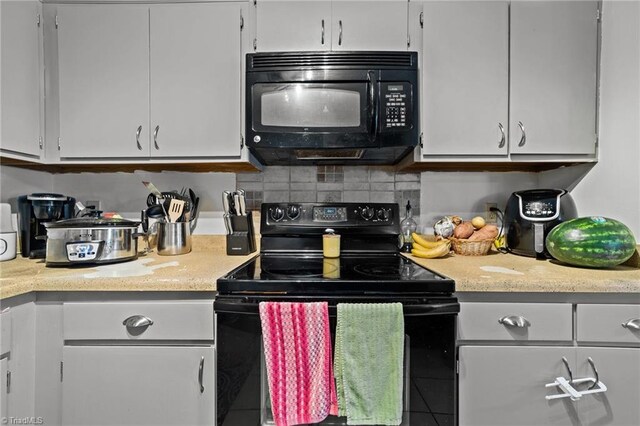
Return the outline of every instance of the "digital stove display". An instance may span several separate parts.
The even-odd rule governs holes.
[[[313,208],[313,222],[346,222],[347,220],[347,211],[346,207],[325,206],[321,207],[315,206]]]

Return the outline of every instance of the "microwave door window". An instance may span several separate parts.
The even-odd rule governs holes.
[[[332,86],[300,84],[287,84],[261,88],[260,102],[261,106],[260,117],[261,126],[265,129],[289,129],[295,131],[302,131],[343,128],[348,129],[361,129],[363,125],[363,94],[359,87],[345,88],[336,85]]]

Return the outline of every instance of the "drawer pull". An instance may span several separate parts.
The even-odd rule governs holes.
[[[640,331],[640,318],[635,318],[637,319],[631,319],[626,322],[627,323],[621,323],[622,327],[632,330],[636,331]]]
[[[205,359],[202,355],[199,365],[198,380],[200,388],[200,392],[203,393],[205,389],[203,385],[203,377],[204,363]]]
[[[595,379],[593,383],[588,389],[589,390],[590,390],[594,389],[599,382],[599,374],[597,370],[594,362],[592,358],[590,357],[588,357],[588,362],[595,375]]]
[[[511,327],[524,328],[529,327],[531,324],[527,319],[521,316],[505,316],[497,320],[500,324]]]
[[[149,318],[145,316],[141,315],[136,315],[129,317],[123,321],[123,325],[129,328],[145,328],[149,326],[153,325],[153,321]]]

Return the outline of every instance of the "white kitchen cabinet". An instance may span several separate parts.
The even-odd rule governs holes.
[[[408,50],[408,25],[407,21],[408,1],[402,0],[365,2],[361,1],[284,1],[258,0],[256,4],[256,32],[255,49],[261,52],[278,51],[369,50],[375,51],[396,50]]]
[[[589,425],[626,426],[640,424],[640,333],[631,326],[621,326],[638,320],[638,304],[560,303],[476,303],[462,302],[459,324],[459,426],[470,425]],[[554,382],[557,377],[599,379],[608,389],[603,393],[584,395],[575,401],[566,398],[546,401],[545,396],[562,393],[557,387],[546,388],[545,384]],[[527,319],[519,326],[501,326],[494,318],[504,312],[509,312]],[[578,330],[576,334],[568,343],[566,328]],[[509,328],[510,335],[493,330],[497,324],[501,328]],[[585,391],[591,383],[573,385],[579,391]],[[554,324],[558,330],[550,334],[544,330]],[[522,339],[525,333],[535,341],[533,345]],[[578,313],[574,316],[565,314],[571,311],[572,305]],[[563,356],[567,361],[567,366],[562,362]],[[548,323],[541,321],[544,316]]]
[[[571,347],[547,347],[535,346],[517,347],[495,346],[462,346],[459,350],[459,426],[529,426],[552,425],[574,425],[579,421],[578,413],[571,409],[571,404],[561,400],[546,401],[545,396],[554,394],[556,391],[545,388],[545,384],[553,382],[559,376],[567,377],[567,372],[561,359],[566,356],[571,366],[575,365],[575,349]]]
[[[423,10],[422,105],[423,156],[451,155],[506,156],[508,152],[507,132],[508,122],[508,63],[509,3],[505,1],[480,1],[476,2],[456,1],[424,2]]]
[[[242,64],[241,51],[242,11],[247,3],[233,2],[139,5],[123,4],[58,5],[58,38],[60,138],[60,159],[157,158],[239,158],[241,153],[241,92]]]
[[[594,156],[596,139],[597,65],[598,31],[597,2],[585,1],[508,2],[504,1],[429,1],[423,2],[422,77],[422,97],[421,130],[423,134],[421,154],[418,160],[500,158],[516,160],[557,156]]]
[[[577,377],[596,377],[587,359],[591,358],[601,381],[607,386],[607,390],[604,394],[587,395],[581,400],[580,412],[584,419],[583,425],[616,426],[640,425],[640,348],[621,348],[579,347],[577,351]]]
[[[61,4],[57,10],[58,32],[59,100],[60,134],[60,158],[96,158],[143,157],[149,155],[149,26],[148,6],[115,4],[97,5]]]
[[[70,425],[214,425],[215,390],[214,369],[215,363],[213,346],[178,346],[64,346],[63,403],[62,424]]]
[[[546,1],[524,2],[511,2],[510,46],[510,150],[514,154],[594,154],[596,145],[596,108],[598,25],[598,3],[594,1]]]
[[[256,2],[256,41],[255,46],[257,51],[319,51],[331,49],[331,1],[275,1],[261,0]]]
[[[8,382],[9,378],[8,371],[8,358],[0,358],[0,419],[4,419],[8,417]]]
[[[62,351],[62,406],[61,423],[65,425],[211,425],[215,423],[215,361],[213,308],[211,300],[191,300],[145,301],[133,300],[91,301],[67,301],[63,305],[63,337],[65,345]]]
[[[42,45],[42,4],[38,1],[1,1],[0,6],[1,74],[1,120],[0,153],[5,154],[13,154],[33,159],[39,159],[43,148],[42,127],[42,69],[41,65]]]
[[[240,156],[241,108],[241,34],[240,29],[241,3],[211,3],[207,4],[187,4],[155,5],[150,8],[151,36],[150,40],[151,132],[151,155],[157,157],[236,157]]]

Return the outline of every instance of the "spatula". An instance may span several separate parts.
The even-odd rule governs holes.
[[[171,199],[170,202],[168,212],[169,221],[173,223],[179,219],[182,214],[184,208],[185,200]]]

